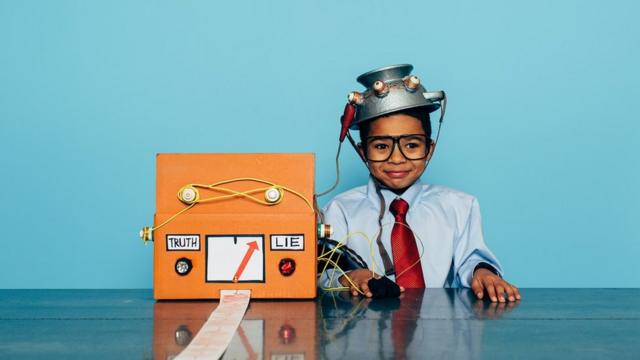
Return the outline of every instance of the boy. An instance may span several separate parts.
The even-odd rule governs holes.
[[[399,285],[402,292],[406,288],[441,287],[471,287],[478,299],[482,299],[485,292],[493,302],[515,301],[520,299],[519,289],[503,280],[501,266],[484,242],[478,201],[472,196],[446,187],[420,183],[419,179],[432,155],[436,144],[432,142],[429,114],[439,108],[437,94],[442,92],[427,92],[415,76],[410,76],[412,65],[396,65],[373,70],[357,78],[367,89],[364,94],[352,93],[350,100],[356,109],[355,122],[350,128],[359,128],[361,141],[356,148],[371,173],[368,185],[359,187],[338,195],[323,210],[325,223],[333,225],[334,233],[332,238],[341,241],[363,258],[370,268],[374,267]],[[349,287],[353,295],[357,295],[359,290],[368,297],[373,296],[367,284],[371,278],[382,276],[369,269],[355,269],[344,275],[329,269],[320,280],[324,287],[342,286]],[[370,241],[353,234],[358,232],[366,233]]]

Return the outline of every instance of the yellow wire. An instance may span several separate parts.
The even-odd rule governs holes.
[[[256,178],[248,177],[244,177],[242,178],[238,178],[230,179],[218,182],[210,185],[196,184],[190,184],[191,186],[198,187],[203,187],[212,189],[225,189],[223,188],[217,188],[217,186],[233,182],[244,181],[252,181],[267,184],[287,191],[295,195],[303,200],[311,210],[315,212],[314,208],[310,201],[300,193],[292,189],[282,185],[278,185],[272,182]],[[226,189],[224,190],[230,191],[237,194],[243,194],[232,190]]]
[[[302,199],[308,205],[311,210],[315,212],[314,208],[309,200],[304,197],[303,195],[296,191],[287,187],[283,186],[281,186],[281,188],[287,191],[292,193]]]
[[[365,303],[366,299],[360,299],[356,305],[352,307],[346,315],[342,319],[340,326],[331,334],[327,326],[327,320],[324,316],[323,307],[320,307],[321,317],[323,320],[323,329],[325,333],[325,336],[330,336],[331,339],[335,339],[337,334],[343,331],[346,327],[353,319],[355,317],[356,313],[360,311]],[[334,295],[332,293],[331,297],[334,307],[334,309],[338,310],[338,306]],[[327,294],[322,294],[321,299]]]
[[[336,260],[332,261],[333,256],[338,249],[346,245],[346,240],[355,235],[361,235],[370,243],[370,253],[372,261],[372,274],[375,273],[375,269],[376,263],[373,256],[373,243],[366,233],[359,231],[347,234],[334,249],[324,252],[318,256],[318,260],[325,261],[325,265],[322,270],[321,275],[325,273],[330,262],[332,265],[344,275],[349,284],[354,285],[352,280],[345,271],[338,266],[337,263],[341,254],[339,254]],[[409,229],[421,246],[421,250],[418,258],[416,261],[395,276],[397,280],[398,278],[410,269],[419,264],[424,254],[424,244],[418,235],[406,224],[397,223]],[[326,288],[322,287],[323,290],[328,291],[342,291],[350,288],[346,287],[340,287]],[[335,272],[333,272],[330,278],[330,283],[333,283],[335,276]],[[364,294],[357,285],[353,287],[361,294]],[[391,225],[391,223],[386,223],[380,228]]]
[[[373,255],[373,243],[367,234],[361,231],[347,233],[333,249],[323,253],[318,256],[318,261],[324,261],[325,264],[320,274],[321,278],[326,272],[328,265],[331,265],[343,275],[347,281],[356,291],[364,296],[364,292],[360,288],[351,278],[337,263],[342,254],[338,254],[336,261],[332,260],[337,250],[346,245],[346,241],[350,238],[356,235],[359,235],[365,238],[369,243],[371,259],[372,259],[372,268],[371,272],[373,277],[375,273],[376,265]],[[320,287],[325,291],[342,291],[350,287]],[[333,271],[329,280],[329,283],[333,283],[337,272]]]
[[[374,254],[373,243],[369,236],[365,233],[361,231],[352,232],[347,234],[343,238],[338,241],[338,245],[333,249],[328,252],[319,255],[319,259],[325,257],[331,252],[331,258],[335,252],[340,248],[346,245],[346,241],[350,238],[354,236],[359,235],[366,239],[369,244],[370,254],[372,261],[372,271],[375,272],[376,270],[376,262],[372,260],[374,259]]]
[[[282,201],[282,196],[278,201],[271,203],[265,201],[257,198],[251,195],[252,194],[266,191],[270,187],[253,189],[245,191],[238,191],[217,186],[235,182],[244,181],[252,181],[261,183],[287,191],[295,195],[304,201],[315,214],[315,209],[309,200],[300,193],[285,186],[279,185],[265,180],[248,177],[244,178],[238,178],[230,179],[207,185],[205,184],[188,184],[184,187],[190,186],[193,187],[204,188],[229,194],[202,199],[197,198],[194,202],[170,217],[160,224],[152,228],[151,231],[154,231],[164,226],[182,214],[195,206],[196,204],[210,202],[238,197],[242,197],[260,204],[270,206],[278,204]]]
[[[401,225],[405,227],[410,230],[416,240],[421,244],[422,252],[419,253],[419,256],[417,260],[401,272],[395,275],[397,280],[399,277],[418,264],[419,264],[424,254],[424,245],[421,239],[413,231],[407,224],[403,224],[398,222],[394,222],[394,225],[397,224]]]
[[[170,217],[166,220],[160,224],[152,228],[151,231],[154,231],[159,228],[165,225],[176,218],[178,216],[195,206],[195,203],[192,204]]]
[[[359,285],[355,284],[353,281],[344,270],[339,267],[338,264],[333,261],[329,259],[323,259],[327,264],[331,264],[332,265],[338,270],[339,270],[351,286],[359,293],[363,295],[364,295],[364,292],[360,289]],[[341,291],[350,288],[348,287],[341,286],[343,287],[335,287],[323,288],[325,287],[321,288],[326,291]],[[335,274],[335,272],[333,272],[331,277],[330,282],[333,282]]]
[[[224,188],[214,188],[211,190],[220,190],[229,194],[230,195],[224,195],[202,199],[200,199],[196,202],[201,203],[210,202],[214,201],[227,199],[237,197],[237,196],[246,198],[260,204],[270,206],[278,204],[283,200],[279,199],[278,201],[271,203],[258,199],[250,195],[251,194],[265,191],[270,188],[264,188],[254,189],[242,192]]]

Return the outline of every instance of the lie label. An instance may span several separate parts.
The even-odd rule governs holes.
[[[299,251],[304,251],[304,234],[279,234],[277,235],[271,235],[270,239],[271,241],[271,250],[278,251],[278,250]]]

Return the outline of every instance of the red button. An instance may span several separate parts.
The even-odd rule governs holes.
[[[281,260],[280,259],[279,268],[280,273],[284,276],[290,276],[295,271],[296,265],[294,260],[290,258],[285,258]]]

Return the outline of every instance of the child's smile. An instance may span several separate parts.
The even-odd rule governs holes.
[[[427,157],[417,160],[408,160],[399,148],[400,142],[394,145],[393,151],[386,161],[368,161],[371,174],[389,188],[396,190],[403,189],[409,187],[421,176],[425,169],[425,164],[432,152],[432,148],[429,148]],[[369,131],[369,138],[390,136],[395,137],[406,135],[420,135],[424,136],[425,132],[420,121],[414,117],[404,114],[392,114],[394,115],[384,116],[372,122]],[[403,151],[407,152],[412,150],[409,146],[415,146],[414,140],[410,139]],[[361,151],[365,151],[362,146]]]
[[[410,170],[400,171],[402,170],[384,170],[385,174],[391,178],[398,179],[404,178],[410,174]]]

